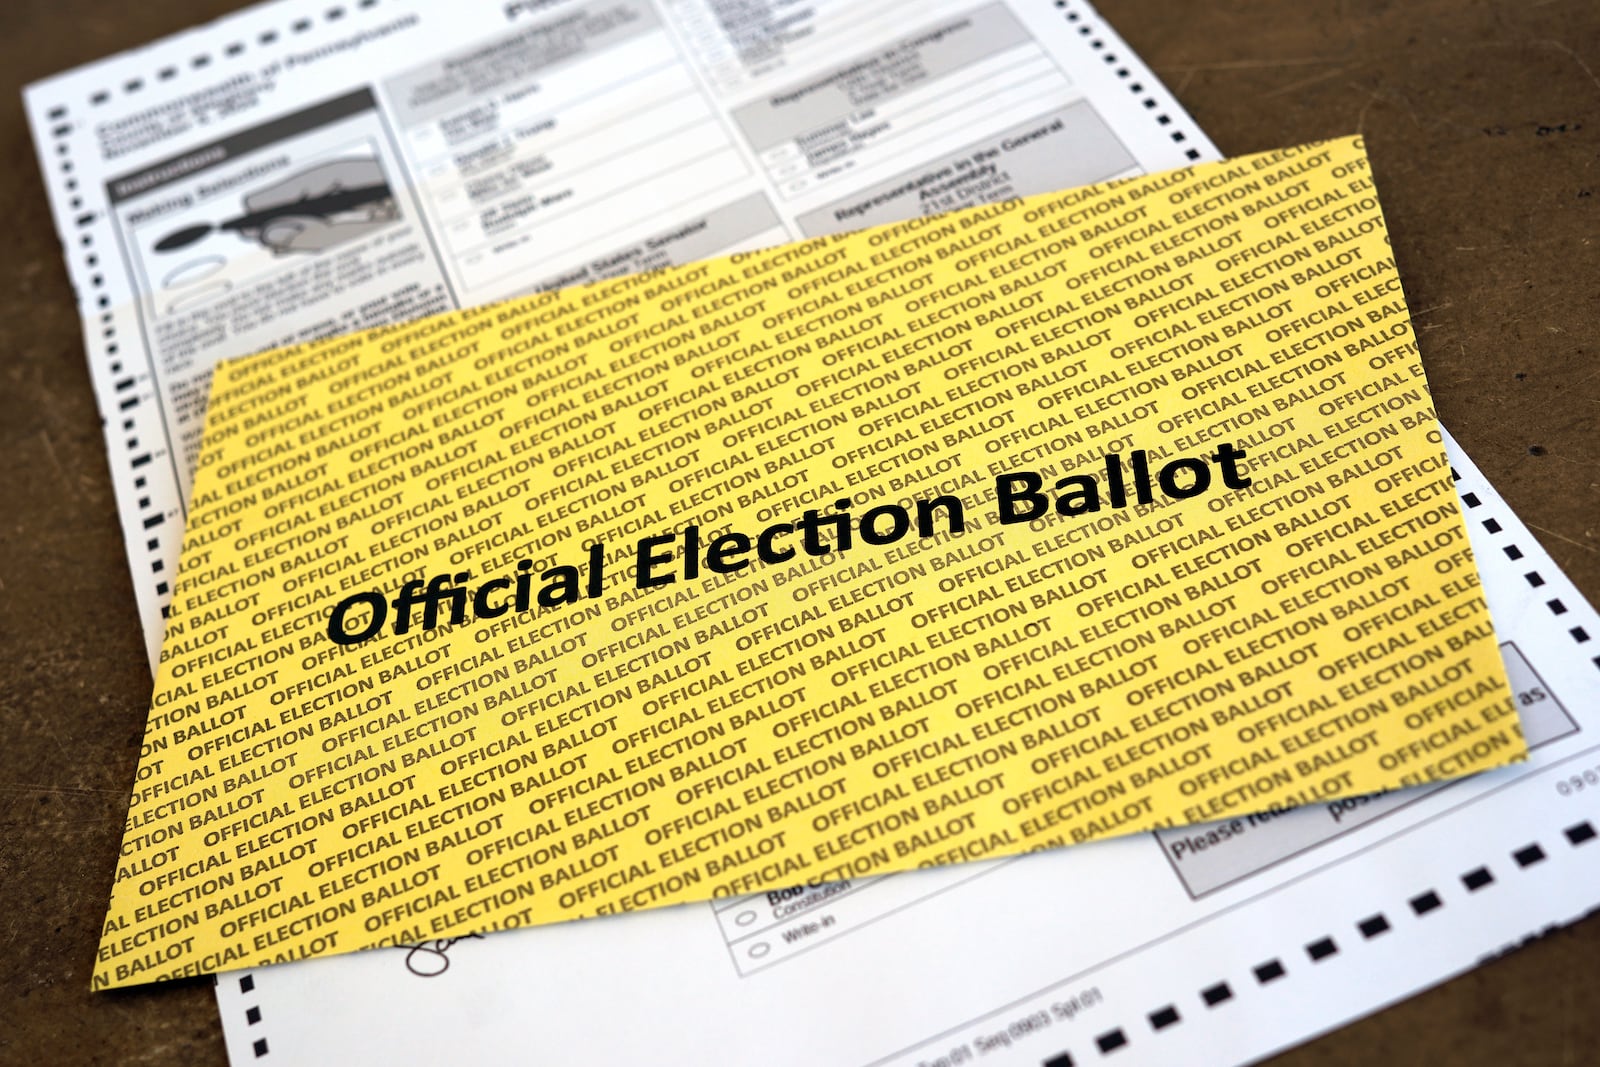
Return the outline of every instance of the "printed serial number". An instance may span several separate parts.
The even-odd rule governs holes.
[[[1560,796],[1571,796],[1590,789],[1600,789],[1600,766],[1595,766],[1579,772],[1572,773],[1556,781],[1556,790]]]

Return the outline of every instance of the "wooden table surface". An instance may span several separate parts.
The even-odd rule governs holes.
[[[1600,601],[1600,11],[1594,0],[1235,0],[1219,3],[1105,0],[1100,8],[1229,156],[1360,131],[1365,134],[1440,417],[1591,601]],[[209,979],[90,995],[89,974],[114,868],[151,686],[73,302],[19,100],[22,84],[216,17],[232,7],[226,0],[179,0],[149,5],[70,0],[7,0],[0,8],[0,141],[8,167],[0,176],[0,211],[18,224],[0,262],[0,590],[0,927],[9,963],[0,969],[0,1063],[223,1064],[225,1057]],[[1591,918],[1428,992],[1281,1056],[1281,1065],[1365,1063],[1582,1064],[1600,1062],[1600,919]]]

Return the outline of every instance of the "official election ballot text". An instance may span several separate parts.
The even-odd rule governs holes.
[[[638,541],[631,572],[636,590],[698,579],[702,564],[710,574],[734,574],[751,565],[751,550],[762,564],[791,561],[798,550],[784,541],[793,534],[806,555],[815,557],[850,551],[857,536],[866,545],[890,545],[908,536],[914,525],[906,508],[893,503],[876,505],[854,520],[850,499],[835,500],[832,515],[809,509],[793,523],[773,523],[753,538],[737,531],[714,536],[701,552],[701,527],[691,523],[678,534],[657,535]],[[398,636],[411,630],[413,608],[421,608],[420,629],[433,629],[446,614],[450,625],[565,605],[601,596],[604,590],[605,546],[598,542],[588,548],[587,571],[572,565],[553,565],[536,574],[530,560],[518,560],[514,577],[495,577],[469,590],[469,571],[407,581],[393,600],[393,632]],[[1172,459],[1161,466],[1153,485],[1146,451],[1133,450],[1126,475],[1120,453],[1105,457],[1105,505],[1111,509],[1129,506],[1129,481],[1135,503],[1153,504],[1155,484],[1167,499],[1185,499],[1206,491],[1212,484],[1211,460],[1218,465],[1224,487],[1237,491],[1251,484],[1238,465],[1245,451],[1225,442],[1212,457]],[[383,630],[390,604],[381,592],[357,592],[337,602],[329,618],[328,638],[342,645],[361,643]],[[998,523],[1004,525],[1036,519],[1052,510],[1040,473],[1026,470],[997,477]],[[924,538],[965,532],[964,505],[959,497],[944,495],[915,500],[915,535]],[[1092,475],[1070,474],[1056,481],[1055,513],[1068,517],[1097,512],[1102,508],[1100,484]],[[352,630],[347,623],[353,609],[366,608],[365,620]]]
[[[97,988],[1008,855],[1440,781],[1523,758],[1525,750],[1362,144],[1351,138],[955,212],[586,285],[218,364],[172,605],[96,972]]]

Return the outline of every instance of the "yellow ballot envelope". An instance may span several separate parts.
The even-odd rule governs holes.
[[[1352,138],[947,214],[555,292],[229,362],[217,368],[165,644],[93,984],[98,988],[999,856],[1445,779],[1525,755],[1363,147]]]

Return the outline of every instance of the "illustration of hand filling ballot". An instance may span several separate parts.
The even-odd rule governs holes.
[[[999,856],[1445,779],[1521,759],[1526,753],[1469,548],[1362,142],[1351,138],[937,216],[555,292],[223,363],[216,372],[171,615],[93,985],[98,988]]]

